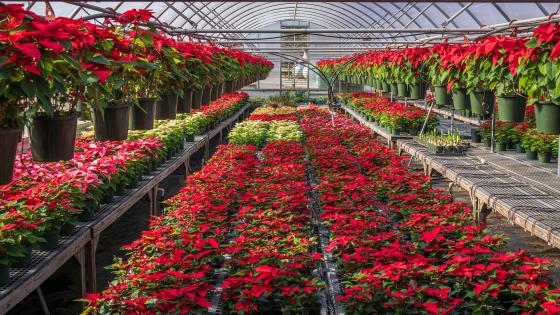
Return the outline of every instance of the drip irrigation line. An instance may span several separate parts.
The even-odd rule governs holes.
[[[325,299],[329,310],[329,314],[336,315],[344,315],[345,313],[343,307],[337,302],[339,297],[343,295],[342,286],[338,278],[338,270],[333,258],[332,253],[326,250],[326,248],[330,243],[328,232],[325,227],[320,218],[321,211],[317,189],[317,181],[314,175],[313,169],[310,163],[308,150],[306,148],[304,159],[306,163],[305,167],[308,179],[309,186],[311,186],[309,207],[311,211],[319,242],[319,247],[321,250],[325,267],[323,271],[323,276],[327,286],[326,295]],[[305,140],[303,140],[304,148],[305,146]]]

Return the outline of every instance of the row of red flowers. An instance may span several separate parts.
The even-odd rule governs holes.
[[[77,138],[75,158],[65,162],[38,163],[33,161],[30,152],[21,155],[16,160],[14,181],[0,188],[0,264],[5,266],[30,253],[30,249],[37,243],[45,243],[45,235],[63,230],[63,234],[72,234],[75,222],[89,220],[100,204],[110,202],[115,194],[121,194],[125,188],[134,188],[141,176],[152,170],[177,147],[170,147],[178,141],[171,141],[179,137],[179,146],[183,143],[186,135],[193,131],[171,121],[171,129],[157,128],[135,140],[115,141],[96,141],[87,137]],[[234,93],[225,95],[191,116],[201,116],[194,133],[216,121],[222,120],[246,101],[247,93]]]
[[[227,262],[232,275],[224,280],[224,310],[231,312],[250,313],[298,312],[310,308],[317,303],[317,294],[322,285],[318,277],[313,275],[313,270],[319,266],[317,262],[321,255],[312,252],[316,246],[316,238],[312,237],[311,212],[307,206],[309,202],[308,193],[309,189],[304,164],[304,148],[300,143],[289,141],[268,143],[263,149],[260,166],[248,182],[249,188],[241,198],[239,212],[233,231],[236,236],[225,250],[231,257],[231,261]]]
[[[254,171],[258,162],[254,147],[238,145],[221,146],[213,157],[201,171],[187,178],[188,185],[181,190],[179,194],[167,201],[166,214],[152,220],[149,230],[143,233],[140,239],[125,247],[129,254],[126,261],[119,259],[114,264],[116,278],[102,294],[88,294],[89,305],[86,309],[86,313],[97,314],[138,314],[201,313],[211,306],[209,296],[214,288],[212,282],[216,278],[224,259],[224,248],[228,243],[228,234],[230,223],[238,207],[239,197],[247,188],[247,180]]]
[[[386,98],[373,93],[367,93],[356,93],[340,94],[339,97],[347,104],[366,117],[386,128],[401,131],[419,131],[424,123],[428,112],[424,109],[412,106],[408,106],[400,103],[392,102]],[[438,122],[436,115],[432,113],[426,126],[427,130],[429,130],[436,126]]]
[[[560,314],[560,291],[552,288],[545,278],[546,262],[519,252],[503,252],[504,239],[486,233],[483,226],[473,225],[471,210],[459,203],[454,203],[448,194],[430,188],[429,179],[416,171],[412,171],[402,163],[404,158],[393,155],[392,151],[373,138],[370,131],[345,118],[335,118],[336,128],[327,123],[331,118],[328,114],[319,112],[300,121],[307,138],[313,165],[320,179],[319,187],[323,209],[322,220],[329,223],[332,236],[330,248],[338,259],[342,270],[345,293],[340,299],[350,314],[381,313],[429,313],[440,314],[452,312],[485,313],[499,313]]]

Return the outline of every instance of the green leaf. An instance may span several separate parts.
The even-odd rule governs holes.
[[[538,47],[538,41],[536,37],[532,37],[529,41],[527,41],[525,45],[526,45],[526,47],[530,48],[534,48]]]
[[[107,65],[111,62],[104,56],[102,55],[98,55],[94,57],[89,57],[88,60],[100,64]]]
[[[4,56],[0,56],[0,66],[3,66],[9,59],[8,57]]]
[[[28,99],[33,100],[37,95],[37,86],[35,83],[28,80],[25,80],[21,82],[21,87]]]

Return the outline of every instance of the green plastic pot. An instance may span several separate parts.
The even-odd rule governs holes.
[[[453,92],[452,96],[453,100],[453,106],[456,111],[464,112],[468,110],[470,110],[470,100],[467,96],[466,91],[465,89],[455,89]]]
[[[376,80],[376,89],[378,90],[382,90],[383,88],[383,82],[380,80]]]
[[[439,106],[446,105],[449,103],[449,99],[447,90],[445,85],[436,85],[435,87],[434,85],[435,100],[435,104]]]
[[[490,91],[474,91],[469,95],[471,108],[471,113],[479,116],[484,117],[492,113],[494,104],[494,94]]]
[[[537,152],[531,151],[527,151],[525,152],[526,154],[526,158],[529,160],[536,160],[538,155]]]
[[[515,146],[516,152],[519,153],[523,153],[527,152],[525,150],[520,143],[516,143]]]
[[[507,143],[496,143],[496,151],[499,152],[506,151],[507,145]]]
[[[541,163],[549,163],[551,162],[551,158],[552,154],[549,152],[545,152],[547,153],[538,153],[538,161]]]
[[[390,87],[389,83],[385,82],[382,82],[382,89],[381,87],[382,92],[388,92],[390,91]]]
[[[490,148],[491,146],[491,139],[489,138],[484,138],[483,141],[485,147]]]
[[[400,97],[408,97],[409,95],[407,85],[404,83],[397,83],[397,96]]]
[[[552,134],[560,134],[560,105],[552,103],[546,102],[538,102],[534,104],[535,110],[536,128],[539,133]]]
[[[497,99],[499,118],[500,121],[505,122],[523,122],[525,114],[526,102],[525,98],[518,96],[498,96]]]
[[[410,98],[414,100],[423,99],[424,99],[426,95],[426,91],[423,85],[419,83],[417,83],[415,84],[409,85],[410,94]]]
[[[398,87],[397,83],[391,83],[390,86],[390,92],[394,95],[392,96],[397,96],[398,94]]]

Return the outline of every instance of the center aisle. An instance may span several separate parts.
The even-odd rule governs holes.
[[[125,261],[118,260],[114,265],[116,279],[104,293],[89,295],[88,314],[122,313],[161,314],[177,313],[270,314],[338,314],[497,313],[554,313],[560,311],[559,294],[541,275],[546,269],[545,262],[520,252],[508,253],[500,251],[505,242],[501,237],[486,235],[483,227],[474,225],[470,209],[453,201],[446,192],[431,189],[428,178],[408,167],[365,128],[341,116],[336,116],[332,125],[330,113],[315,107],[296,109],[258,108],[248,121],[238,124],[229,136],[231,144],[222,146],[205,167],[187,180],[188,186],[167,202],[165,214],[157,218],[139,240],[127,247],[129,255]]]

